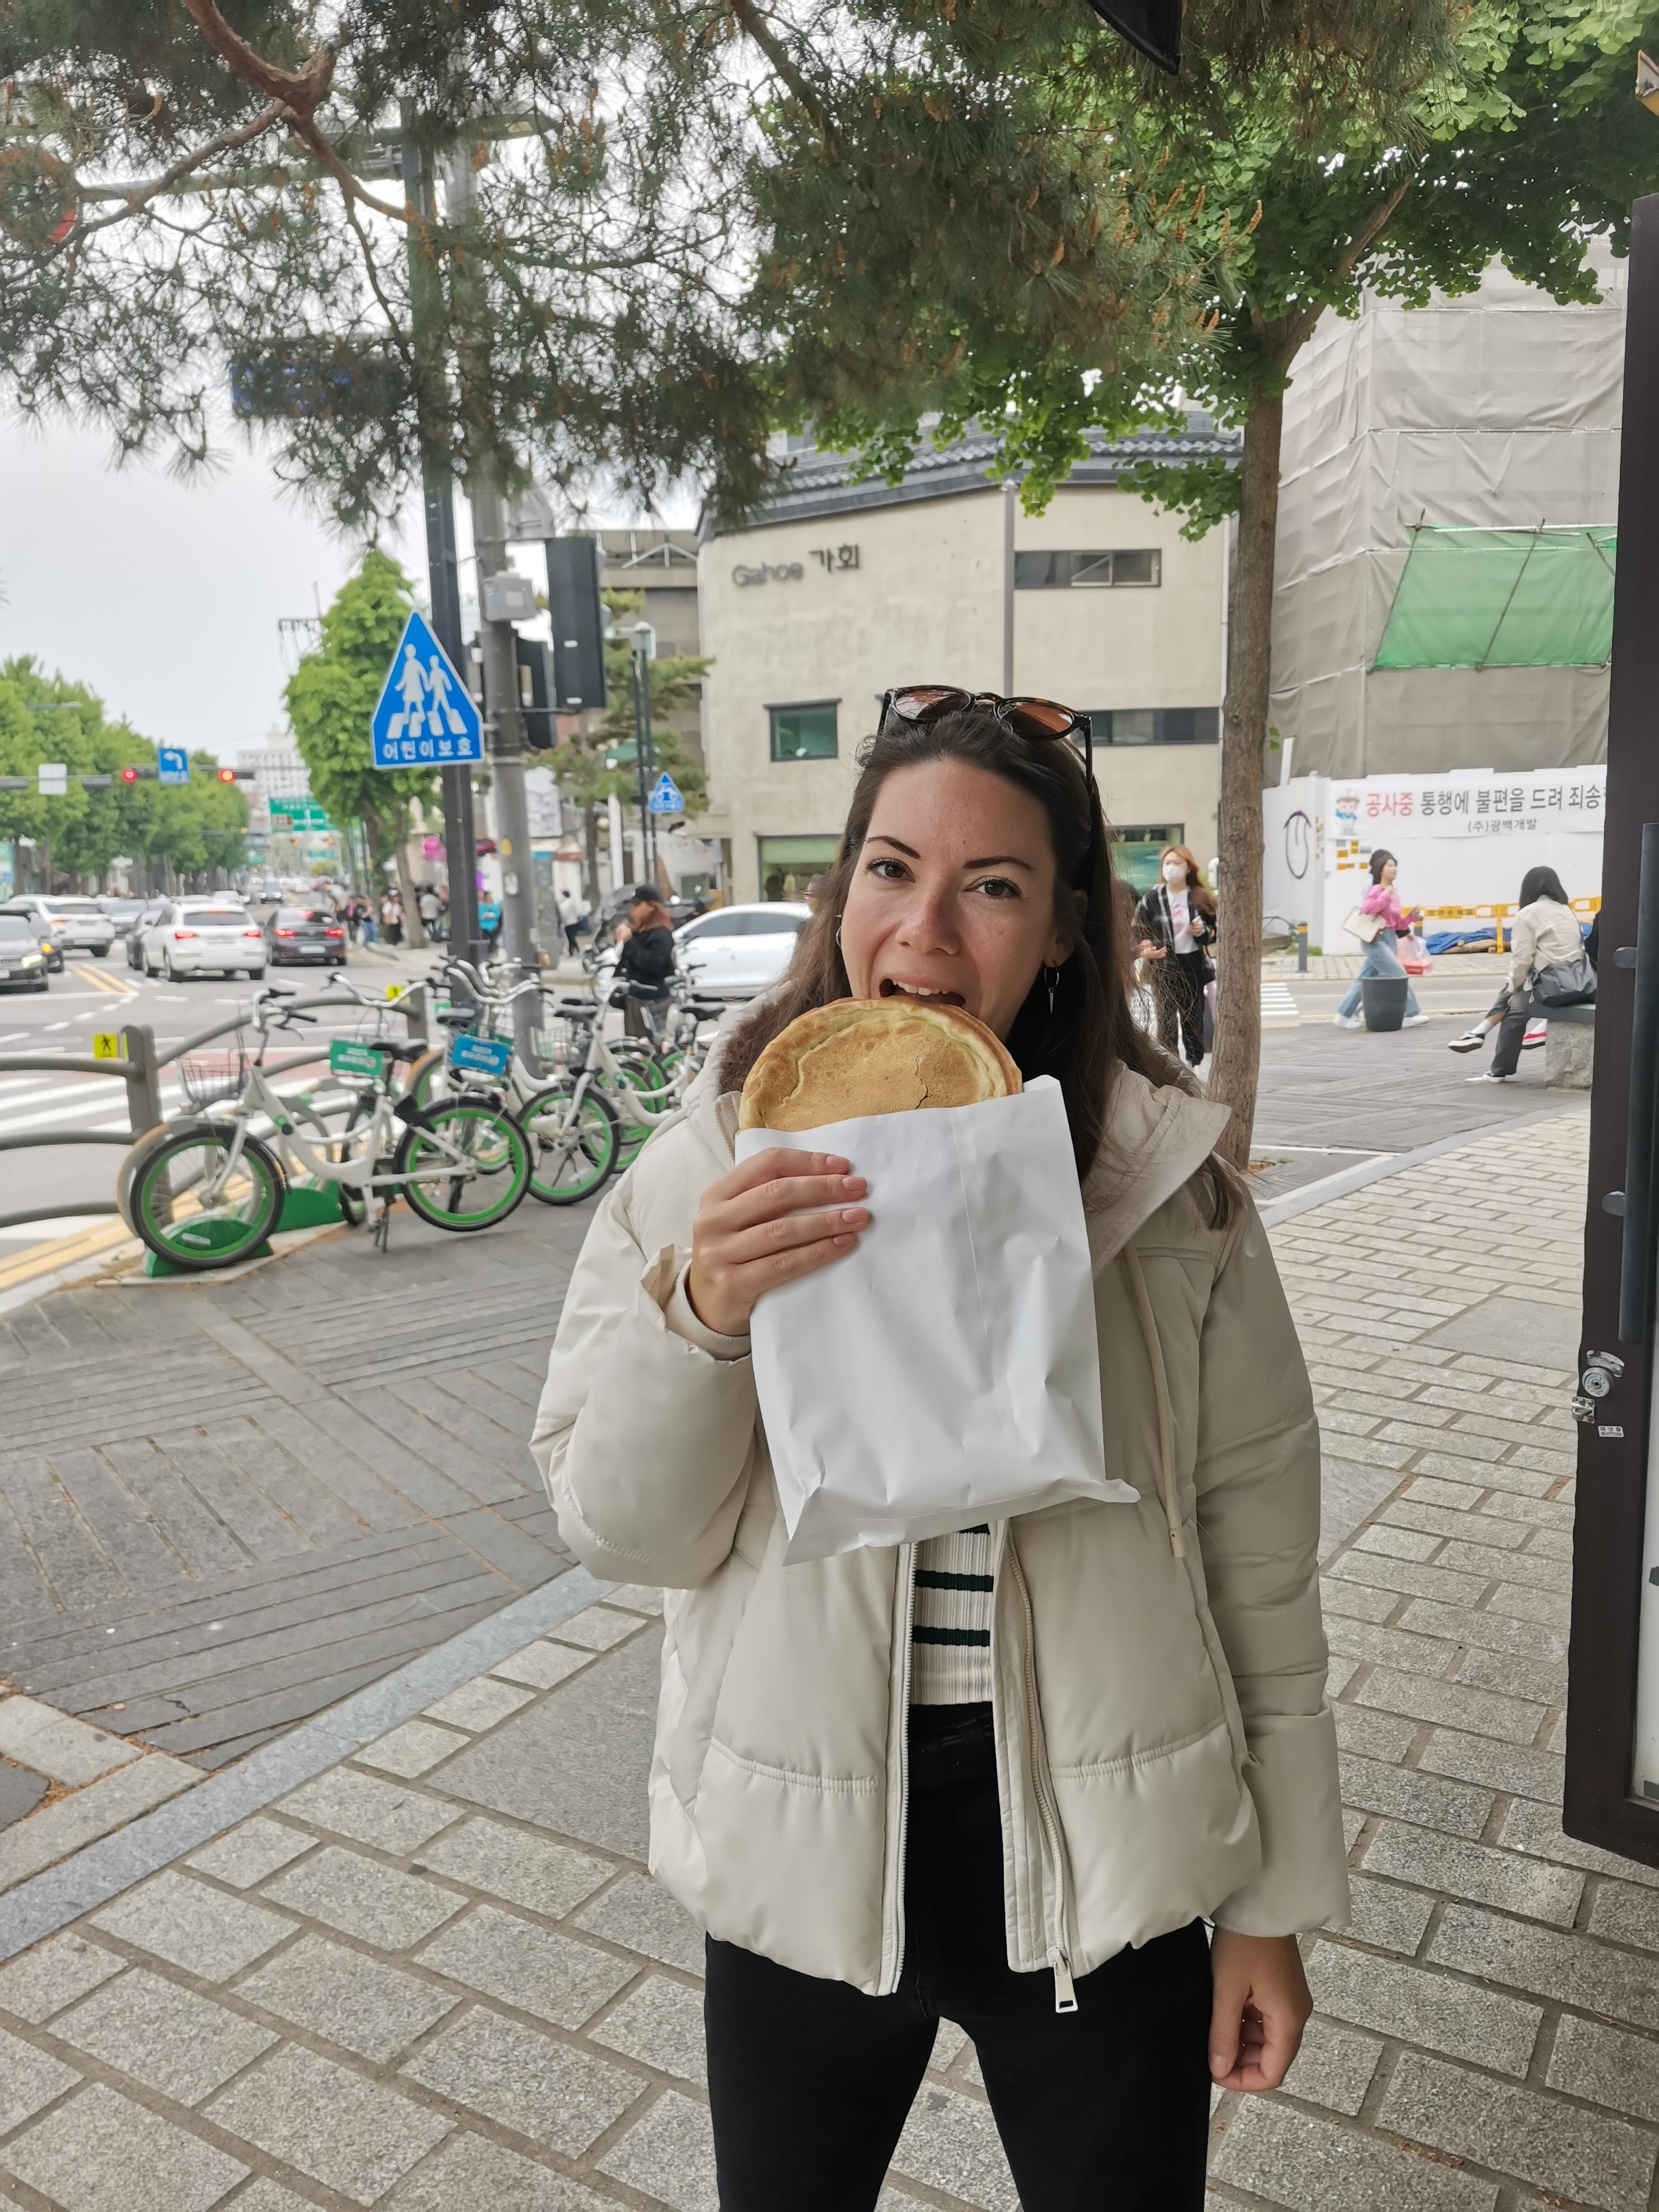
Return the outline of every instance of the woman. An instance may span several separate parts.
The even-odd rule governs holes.
[[[624,1027],[626,1035],[638,1038],[650,1033],[644,1000],[660,1005],[668,996],[666,987],[674,972],[675,951],[672,918],[654,889],[643,884],[635,889],[629,909],[628,921],[616,931],[621,951],[616,973],[617,981],[635,986],[624,1007]]]
[[[1594,959],[1558,874],[1549,867],[1534,867],[1526,873],[1520,886],[1519,906],[1510,928],[1510,964],[1507,982],[1482,1020],[1462,1036],[1451,1041],[1451,1048],[1462,1053],[1479,1049],[1493,1027],[1499,1032],[1491,1067],[1470,1081],[1505,1081],[1516,1075],[1522,1048],[1532,1042],[1527,1032],[1533,1012],[1532,983],[1537,971],[1557,963],[1589,962],[1593,985]]]
[[[1366,1026],[1360,1011],[1364,979],[1376,976],[1404,977],[1407,974],[1397,951],[1398,940],[1411,934],[1413,923],[1421,919],[1419,908],[1403,913],[1394,887],[1398,868],[1395,855],[1379,848],[1370,857],[1371,884],[1361,902],[1362,915],[1378,917],[1381,925],[1367,949],[1358,976],[1339,1005],[1334,1020],[1338,1028],[1358,1030]],[[1427,1022],[1407,981],[1404,1026],[1419,1026]]]
[[[1097,790],[1064,733],[1088,726],[1067,709],[927,690],[891,694],[864,759],[837,860],[785,981],[720,1041],[678,1121],[659,1130],[598,1212],[571,1282],[532,1439],[566,1540],[595,1574],[668,1587],[652,1805],[652,1869],[706,1928],[710,2096],[722,2212],[870,2212],[944,2015],[969,2033],[1025,2212],[1200,2212],[1211,2085],[1261,2091],[1283,2080],[1310,2007],[1294,1934],[1346,1916],[1346,1883],[1316,1579],[1318,1439],[1302,1357],[1263,1232],[1214,1146],[1228,1121],[1133,1024],[1128,950]],[[749,1357],[750,1315],[766,1291],[839,1260],[883,1201],[845,1158],[770,1149],[732,1168],[735,1093],[765,1042],[802,1010],[846,996],[943,995],[1002,1036],[1026,1076],[1053,1074],[1066,1102],[1092,1243],[1108,1471],[1134,1485],[1138,1504],[1066,1506],[933,1540],[783,1566],[784,1533]]]
[[[1165,848],[1160,861],[1161,882],[1140,900],[1134,915],[1135,959],[1152,963],[1159,1041],[1168,1052],[1176,1050],[1177,1023],[1182,1048],[1188,1063],[1196,1068],[1204,1058],[1203,1015],[1206,988],[1215,975],[1206,949],[1216,939],[1216,902],[1189,848],[1176,844]]]

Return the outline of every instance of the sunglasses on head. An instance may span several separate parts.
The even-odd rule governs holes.
[[[1086,780],[1092,785],[1092,732],[1091,716],[1050,700],[1024,696],[1008,698],[988,692],[974,693],[960,688],[935,684],[915,684],[890,689],[883,696],[879,726],[884,728],[890,716],[905,724],[924,726],[950,714],[976,707],[991,710],[996,720],[1022,739],[1038,744],[1081,736]]]

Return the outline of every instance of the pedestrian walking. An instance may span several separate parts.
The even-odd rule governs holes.
[[[436,887],[428,882],[419,887],[416,895],[416,908],[423,928],[428,937],[435,935],[441,911]]]
[[[374,902],[364,896],[357,901],[359,941],[363,946],[372,946],[376,943],[378,933]]]
[[[1160,883],[1140,899],[1134,914],[1134,957],[1144,963],[1153,989],[1159,1042],[1166,1051],[1175,1053],[1178,1041],[1188,1062],[1196,1068],[1203,1060],[1205,993],[1215,973],[1206,951],[1217,935],[1216,902],[1189,848],[1176,845],[1166,848],[1160,860]]]
[[[394,947],[401,945],[403,935],[403,921],[401,903],[395,895],[387,894],[381,902],[381,924],[387,943]]]
[[[1510,963],[1506,983],[1483,1018],[1462,1036],[1450,1041],[1452,1049],[1463,1053],[1479,1049],[1494,1027],[1498,1034],[1491,1066],[1470,1081],[1508,1081],[1516,1073],[1522,1049],[1546,1039],[1530,1035],[1539,1009],[1594,1001],[1597,980],[1593,955],[1555,870],[1541,866],[1528,871],[1521,884],[1517,911],[1510,927]]]
[[[1421,919],[1420,910],[1402,911],[1395,887],[1398,867],[1395,855],[1380,848],[1370,856],[1371,883],[1358,908],[1358,925],[1352,933],[1369,939],[1358,975],[1335,1010],[1334,1023],[1339,1028],[1358,1030],[1366,1026],[1360,1009],[1364,981],[1370,976],[1406,977],[1407,972],[1398,952],[1398,941],[1412,934],[1413,924]],[[1407,980],[1404,1027],[1417,1026],[1427,1023]]]
[[[581,910],[574,895],[567,889],[559,895],[557,901],[559,921],[565,935],[568,957],[574,960],[577,956],[577,934],[581,918]]]
[[[1109,833],[1069,709],[933,690],[890,694],[856,786],[837,860],[784,981],[720,1037],[684,1104],[600,1205],[568,1290],[532,1438],[567,1543],[595,1575],[670,1588],[651,1796],[651,1867],[706,1929],[708,2082],[721,2212],[871,2212],[945,2015],[968,2031],[1024,2212],[1201,2212],[1212,2087],[1260,2092],[1282,2081],[1310,2007],[1295,1936],[1346,1916],[1345,1858],[1317,1590],[1318,1436],[1303,1357],[1252,1200],[1213,1151],[1228,1119],[1132,1020],[1127,917],[1114,898]],[[1054,1075],[1065,1099],[1090,1227],[1108,1465],[1139,1492],[1136,1504],[1085,1504],[788,1566],[771,1464],[791,1439],[769,1434],[757,1407],[750,1322],[762,1295],[841,1259],[890,1198],[845,1158],[772,1148],[732,1167],[736,1094],[764,1045],[803,1011],[845,997],[943,996],[1000,1036],[1027,1079]]]

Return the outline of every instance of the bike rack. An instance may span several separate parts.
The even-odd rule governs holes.
[[[246,1016],[215,1024],[190,1036],[163,1054],[158,1054],[152,1027],[139,1023],[123,1025],[124,1057],[105,1060],[82,1054],[0,1054],[0,1073],[78,1073],[125,1079],[129,1126],[126,1131],[70,1131],[0,1135],[0,1152],[68,1145],[115,1145],[127,1148],[164,1121],[160,1071],[206,1043],[247,1027]],[[0,1230],[61,1218],[119,1214],[118,1201],[69,1201],[0,1214]],[[365,1003],[404,1016],[412,1035],[427,1039],[429,979],[416,977],[398,1000]],[[316,1060],[317,1052],[290,1053],[268,1065],[268,1073],[276,1073]],[[318,1006],[341,1007],[353,1002],[326,995],[290,1001],[290,1011],[301,1012]]]

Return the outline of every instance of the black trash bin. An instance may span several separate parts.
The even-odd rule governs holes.
[[[1397,1031],[1401,1028],[1407,1008],[1409,980],[1404,975],[1396,977],[1384,975],[1363,978],[1362,999],[1365,1027],[1371,1031]]]

